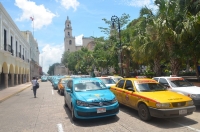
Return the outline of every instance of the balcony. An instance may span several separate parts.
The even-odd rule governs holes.
[[[12,45],[7,44],[4,48],[4,50],[10,52],[13,56],[14,54],[14,52],[11,46]]]

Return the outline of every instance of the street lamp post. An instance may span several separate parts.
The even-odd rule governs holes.
[[[118,26],[118,30],[119,36],[118,35],[119,39],[119,64],[118,64],[120,68],[120,74],[123,78],[123,74],[122,59],[122,47],[121,40],[121,36],[120,31],[121,33],[119,18],[118,17],[114,15],[114,16],[111,17],[112,24],[112,28],[114,28],[116,22]]]

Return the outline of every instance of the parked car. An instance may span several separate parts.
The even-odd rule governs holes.
[[[64,95],[64,90],[66,83],[67,80],[70,79],[70,76],[67,77],[66,75],[64,78],[60,78],[58,84],[58,93],[59,91],[60,95]]]
[[[139,116],[142,120],[146,121],[151,119],[151,117],[166,118],[177,117],[186,116],[191,114],[195,111],[196,107],[193,104],[193,102],[191,98],[181,94],[174,92],[166,90],[166,88],[162,85],[157,82],[157,81],[143,77],[140,77],[136,78],[124,78],[119,81],[115,86],[111,86],[110,90],[115,94],[117,99],[120,104],[123,104],[134,109],[138,111]]]
[[[48,78],[47,80],[47,76],[42,76],[41,78],[41,82],[47,82]]]
[[[80,119],[101,118],[101,117],[114,116],[119,112],[119,105],[114,94],[111,92],[101,80],[97,78],[73,78],[68,80],[67,80],[65,88],[64,95],[65,106],[68,107],[71,111],[72,118],[73,120]]]
[[[52,85],[54,90],[57,90],[58,88],[58,83],[61,78],[63,78],[63,76],[55,76],[52,80]]]
[[[108,77],[95,77],[98,78],[109,88],[111,88],[109,87],[116,84],[116,83],[112,78]]]
[[[185,79],[181,77],[173,76],[169,76],[167,77],[154,77],[153,79],[164,85],[168,87],[168,90],[176,92],[188,96],[193,99],[194,105],[200,105],[200,87],[195,86],[191,83]]]
[[[121,79],[124,77],[118,76],[107,76],[113,79],[116,83]]]

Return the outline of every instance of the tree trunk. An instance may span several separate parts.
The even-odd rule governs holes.
[[[199,78],[198,63],[198,62],[196,58],[194,59],[194,63],[196,74],[197,80],[200,81]]]
[[[159,58],[155,58],[154,61],[154,71],[156,74],[156,76],[161,76],[161,70],[160,63],[160,59]]]
[[[171,67],[172,75],[174,75],[178,76],[180,68],[180,60],[177,58],[172,58],[171,57],[170,62]]]

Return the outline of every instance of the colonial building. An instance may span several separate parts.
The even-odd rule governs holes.
[[[65,20],[65,25],[64,34],[65,32],[64,45],[65,51],[73,52],[76,51],[80,50],[83,47],[87,47],[88,45],[89,44],[94,43],[94,38],[90,37],[84,37],[83,35],[81,42],[77,43],[79,42],[76,42],[76,36],[75,38],[72,34],[72,29],[71,20],[70,22],[69,17],[68,16],[66,22]]]
[[[54,75],[67,75],[68,73],[67,69],[68,70],[64,65],[65,64],[57,64],[59,65],[55,65],[54,70]]]
[[[30,52],[30,77],[32,80],[32,77],[40,77],[41,71],[40,73],[39,59],[39,55],[40,53],[38,48],[38,44],[36,40],[34,38],[31,32],[29,31],[24,31],[20,32],[23,34],[24,38],[26,38],[26,41],[29,43],[30,47],[29,54]]]
[[[22,33],[18,28],[10,16],[0,2],[0,88],[5,88],[20,84],[25,83],[30,81],[30,61],[31,55],[30,57],[30,52],[34,50],[31,49],[31,43],[24,37]],[[37,60],[39,60],[39,55],[36,51],[38,58]]]

